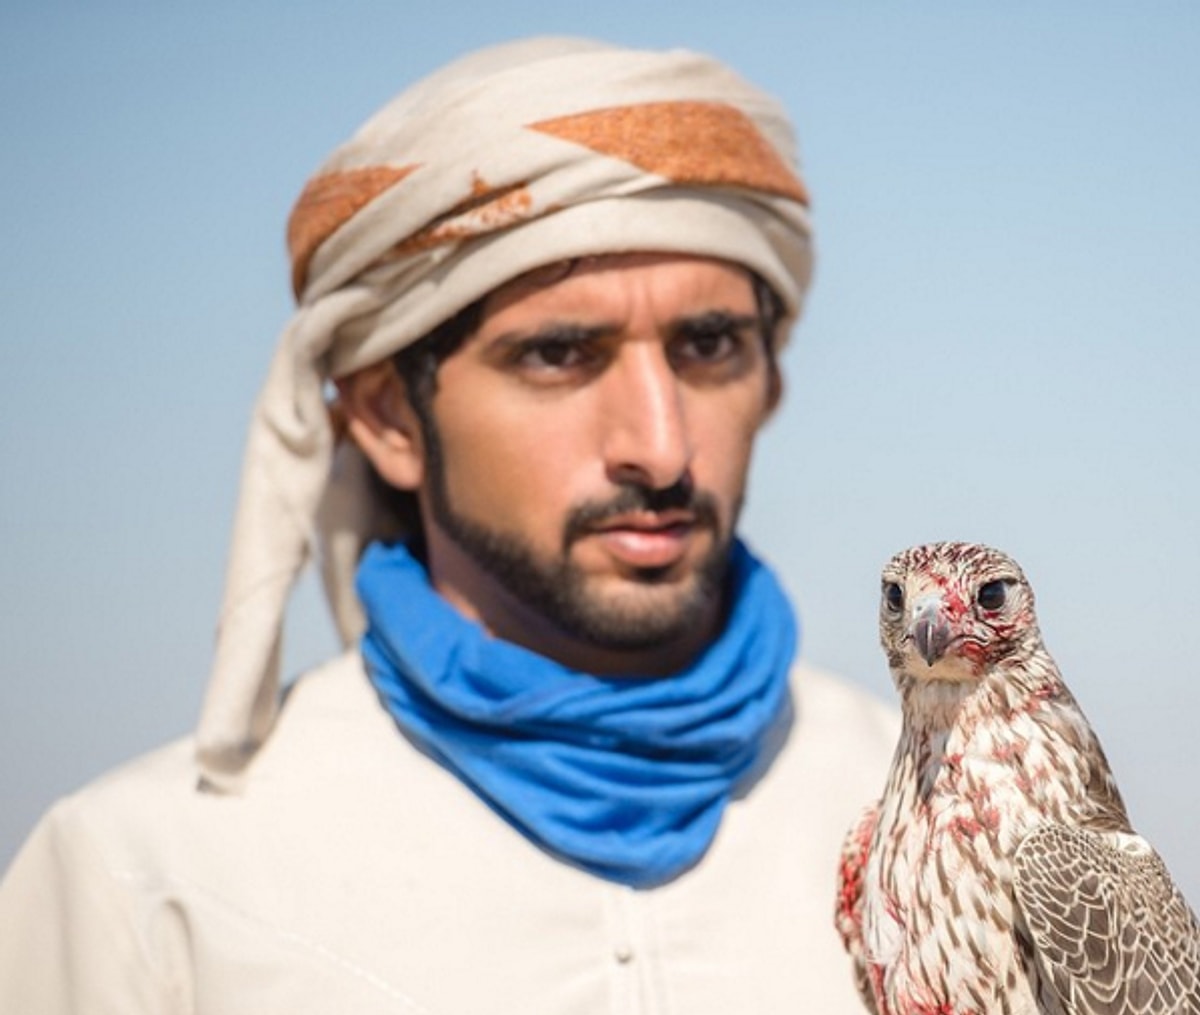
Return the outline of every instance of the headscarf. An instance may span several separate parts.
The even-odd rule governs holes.
[[[353,572],[365,544],[390,532],[389,514],[372,489],[368,464],[349,440],[337,441],[325,397],[328,381],[381,361],[507,281],[535,268],[574,257],[623,252],[658,252],[713,256],[740,264],[763,276],[785,304],[779,342],[800,310],[813,265],[807,194],[797,174],[792,129],[777,102],[712,58],[683,51],[639,51],[576,39],[538,38],[485,49],[452,63],[398,95],[331,156],[304,187],[289,220],[288,239],[297,309],[281,337],[250,423],[212,673],[197,734],[198,760],[203,777],[216,788],[235,789],[277,714],[283,618],[294,581],[315,552],[339,635],[348,645],[363,633],[363,616],[353,588]]]

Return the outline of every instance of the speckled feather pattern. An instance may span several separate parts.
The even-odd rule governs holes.
[[[866,1006],[879,1015],[1141,1015],[1200,1015],[1200,926],[1151,846],[1133,831],[1101,746],[1042,643],[1031,588],[1017,564],[999,551],[968,543],[940,543],[910,549],[894,557],[884,569],[880,622],[881,640],[901,699],[904,726],[883,796],[848,835],[842,857],[836,919]]]

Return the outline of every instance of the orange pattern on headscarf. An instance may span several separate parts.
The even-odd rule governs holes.
[[[679,185],[740,187],[776,195],[808,205],[807,188],[744,112],[720,102],[671,101],[619,106],[542,121],[529,125],[531,129],[624,161]],[[367,204],[420,167],[416,164],[339,170],[314,177],[304,188],[289,219],[288,242],[292,263],[292,283],[298,299],[303,289],[311,259],[318,247]],[[418,231],[400,240],[387,255],[391,258],[402,257],[449,242],[483,235],[515,224],[531,216],[532,202],[527,182],[493,188],[477,175],[465,199]]]
[[[513,225],[529,217],[532,201],[525,182],[493,189],[477,175],[473,181],[470,197],[436,219],[427,226],[396,244],[389,253],[388,257],[404,257],[441,244],[482,235]]]
[[[292,265],[293,291],[299,299],[305,285],[309,263],[316,250],[328,237],[372,200],[414,171],[417,165],[367,167],[337,171],[316,176],[306,184],[289,217],[287,239]]]
[[[533,129],[620,159],[680,184],[735,186],[774,194],[808,205],[810,198],[804,185],[746,115],[737,109],[719,102],[675,101],[619,106],[556,118],[531,125]]]

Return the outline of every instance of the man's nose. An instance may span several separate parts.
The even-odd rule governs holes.
[[[680,380],[670,365],[664,348],[655,342],[631,342],[622,351],[605,378],[604,396],[601,407],[606,471],[610,480],[617,483],[635,483],[651,489],[663,489],[674,485],[688,474],[692,462],[693,450]]]

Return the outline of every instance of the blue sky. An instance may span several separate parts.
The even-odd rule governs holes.
[[[807,656],[891,697],[874,627],[879,568],[895,549],[932,538],[978,538],[1013,552],[1036,584],[1046,639],[1105,742],[1136,823],[1158,844],[1193,901],[1200,902],[1200,765],[1191,739],[1200,701],[1195,592],[1200,566],[1200,288],[1194,279],[1200,260],[1200,9],[1191,3],[825,3],[573,5],[397,2],[13,3],[0,4],[0,321],[0,530],[7,578],[0,590],[0,864],[5,862],[52,799],[126,758],[191,728],[205,682],[246,418],[289,303],[282,228],[294,196],[330,148],[403,85],[471,47],[532,33],[588,35],[636,45],[681,45],[720,55],[781,98],[796,120],[818,228],[819,264],[810,307],[786,356],[789,396],[759,450],[744,531],[781,573],[801,611]],[[329,653],[333,639],[311,583],[304,583],[290,621],[287,660],[291,673]]]

